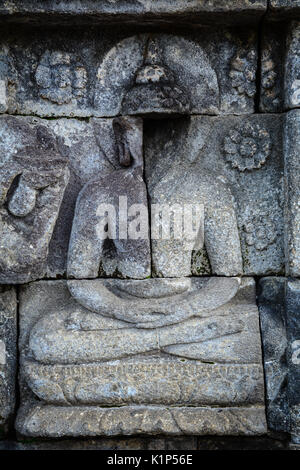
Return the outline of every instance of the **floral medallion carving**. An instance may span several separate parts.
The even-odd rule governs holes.
[[[265,163],[270,154],[271,149],[271,145],[269,133],[258,125],[248,123],[245,125],[231,130],[224,140],[224,151],[226,160],[230,163],[233,168],[237,168],[241,171],[257,169],[262,167]]]
[[[254,214],[250,215],[243,225],[243,229],[245,234],[245,241],[248,246],[254,246],[256,250],[261,251],[265,250],[270,245],[274,243],[278,235],[278,232],[275,224],[272,220],[268,212],[263,212],[255,215]]]

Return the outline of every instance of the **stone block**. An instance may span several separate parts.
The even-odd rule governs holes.
[[[288,366],[286,360],[287,346],[285,301],[286,279],[282,278],[269,277],[260,279],[258,289],[258,300],[260,316],[260,321],[262,337],[267,406],[268,427],[272,430],[280,432],[289,432],[290,428],[289,399],[288,401]]]
[[[191,0],[187,3],[180,0],[158,0],[150,3],[146,0],[120,0],[113,2],[106,0],[97,3],[92,0],[62,1],[58,3],[53,0],[36,1],[33,3],[29,0],[13,0],[0,6],[0,19],[4,22],[26,22],[42,24],[65,24],[66,22],[76,24],[112,24],[119,23],[152,24],[168,24],[176,23],[189,25],[191,23],[213,23],[257,23],[267,9],[267,0],[229,0],[222,2],[215,0],[208,2],[204,0]]]
[[[294,278],[300,276],[300,169],[299,156],[300,122],[300,110],[293,110],[286,114],[284,136],[284,155],[285,161],[286,191],[286,273]]]
[[[192,265],[190,259],[183,257],[177,241],[167,240],[163,243],[152,240],[152,261],[154,275],[162,276],[199,275],[212,272],[221,275],[236,275],[241,271],[240,250],[242,254],[244,274],[249,275],[279,274],[284,272],[284,162],[282,148],[282,117],[274,115],[256,115],[245,118],[231,116],[226,118],[202,116],[170,121],[149,123],[145,126],[144,146],[145,150],[145,176],[151,203],[202,203],[205,209],[204,242],[209,259],[203,250],[194,251]],[[297,192],[297,186],[293,185],[293,190]]]
[[[300,281],[295,279],[277,278],[265,278],[260,280],[260,287],[258,299],[261,325],[265,378],[267,397],[267,407],[268,425],[271,430],[291,433],[293,444],[299,444],[300,440],[299,412],[300,408],[300,366],[299,313],[300,291]]]
[[[255,304],[255,286],[252,278],[207,278],[203,279],[175,279],[56,281],[41,281],[22,287],[20,302],[21,329],[20,333],[22,406],[19,412],[16,425],[19,434],[43,437],[152,434],[220,434],[247,435],[262,434],[266,431],[264,416],[264,390],[257,308]]]
[[[286,43],[285,75],[284,90],[284,101],[285,109],[290,109],[299,107],[300,103],[300,81],[299,77],[300,71],[300,22],[291,22],[288,29]]]
[[[236,117],[197,117],[147,124],[145,132],[145,180],[152,203],[162,202],[201,203],[214,214],[213,218],[207,213],[205,231],[213,234],[204,240],[209,257],[203,249],[194,250],[185,252],[171,241],[152,241],[152,253],[153,275],[165,276],[204,275],[213,272],[219,275],[253,275],[278,274],[284,272],[283,233],[283,218],[284,164],[281,151],[282,117],[262,115],[245,118],[243,123]],[[93,119],[88,122],[71,119],[48,120],[29,117],[13,117],[3,116],[1,120],[3,132],[9,131],[18,141],[11,140],[10,151],[3,161],[1,178],[4,182],[3,228],[4,234],[2,245],[4,266],[1,283],[23,282],[45,276],[54,278],[67,273],[67,256],[76,202],[81,189],[90,182],[100,179],[107,185],[115,170],[121,169],[118,157],[118,142],[113,129],[113,119]],[[30,135],[35,136],[40,128],[59,143],[59,158],[56,163],[67,167],[52,167],[51,172],[59,182],[37,191],[38,197],[42,198],[43,207],[36,205],[30,213],[15,215],[13,206],[6,207],[5,196],[18,204],[16,194],[27,188],[26,196],[34,193],[38,181],[16,190],[14,177],[20,170],[34,173],[35,167],[20,155],[25,149]],[[292,273],[297,273],[297,205],[298,199],[296,145],[296,138],[291,125],[297,129],[297,111],[289,116],[291,123],[286,134],[286,156],[289,187],[291,228],[289,233],[290,241],[290,264],[294,265]],[[150,255],[145,253],[137,263],[136,271],[130,273],[127,268],[135,263],[122,263],[122,253],[107,252],[99,271],[100,275],[127,277],[147,277],[150,273],[147,266],[138,271]],[[142,127],[139,118],[131,117],[127,120],[133,125],[137,152],[142,155]],[[18,260],[7,258],[7,249],[18,245]],[[168,191],[177,185],[178,192],[169,198]],[[91,211],[96,202],[94,197],[87,200]],[[218,210],[222,216],[222,225],[215,220]],[[85,273],[76,272],[75,277],[90,277]],[[230,232],[231,248],[226,233],[226,224]],[[140,252],[141,247],[132,251],[133,258]],[[164,199],[155,195],[160,194],[164,187]],[[243,272],[241,267],[240,249],[243,257]],[[45,152],[41,157],[46,165],[47,161]],[[34,241],[39,250],[30,247]],[[13,226],[14,238],[9,235]],[[29,227],[33,219],[37,225]],[[216,222],[220,228],[220,234],[216,230]],[[34,152],[34,138],[31,151]],[[70,173],[68,185],[66,177]],[[118,182],[118,192],[122,189]],[[275,139],[278,145],[271,144]]]
[[[67,167],[67,159],[62,156],[59,147],[59,143],[55,136],[40,122],[36,127],[32,127],[23,119],[10,116],[0,116],[1,145],[0,170],[0,183],[1,187],[0,200],[0,283],[21,283],[43,276],[46,268],[48,249],[65,189],[69,178],[69,171]]]
[[[29,436],[35,436],[57,438],[65,436],[70,436],[74,437],[108,435],[108,436],[145,434],[150,435],[164,434],[177,436],[185,434],[190,435],[244,435],[249,436],[266,434],[265,417],[265,411],[263,406],[257,407],[233,408],[229,407],[223,408],[172,407],[168,409],[161,407],[122,407],[118,408],[64,407],[59,408],[49,405],[42,407],[38,405],[30,410],[30,414],[23,415],[24,410],[20,411],[16,426],[18,431]]]
[[[17,302],[15,288],[4,286],[0,286],[0,439],[12,428],[13,420],[13,416],[15,409],[15,393],[17,362]]]

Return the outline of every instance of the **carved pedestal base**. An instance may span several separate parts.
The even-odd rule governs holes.
[[[129,406],[114,408],[106,408],[86,406],[82,407],[65,407],[36,405],[32,408],[20,410],[16,426],[23,435],[53,438],[63,437],[138,435],[138,434],[157,435],[240,435],[250,436],[266,434],[266,426],[264,406],[216,408],[196,407]]]
[[[24,287],[21,294],[21,335],[22,407],[17,418],[17,429],[22,435],[47,437],[151,434],[188,435],[260,435],[266,432],[264,401],[264,384],[257,307],[255,301],[255,284],[251,278],[182,278],[172,279],[71,281],[36,282]]]

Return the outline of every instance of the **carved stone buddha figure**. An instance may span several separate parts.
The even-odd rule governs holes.
[[[156,178],[150,178],[145,169],[142,135],[142,118],[179,118],[190,112],[189,92],[177,85],[174,73],[161,61],[159,47],[152,38],[146,42],[144,60],[136,72],[135,80],[122,99],[122,116],[113,118],[112,125],[117,154],[113,171],[90,178],[83,186],[77,198],[68,250],[67,279],[41,286],[47,299],[56,296],[55,306],[49,301],[44,312],[38,313],[28,329],[24,365],[27,386],[46,407],[58,406],[57,413],[67,413],[64,407],[87,407],[84,412],[104,412],[100,406],[172,406],[194,405],[202,413],[201,406],[241,406],[245,403],[260,407],[263,397],[263,382],[257,309],[255,302],[255,284],[251,278],[243,278],[242,254],[236,212],[236,202],[225,178],[203,167],[201,172],[192,170],[179,150],[171,164]],[[192,276],[192,255],[205,246],[211,268],[212,277]],[[179,236],[174,232],[188,220],[191,224],[193,236],[182,229]],[[165,207],[172,212],[167,222],[163,214]],[[34,427],[36,421],[29,417],[26,425]],[[260,413],[259,426],[264,426],[264,419]],[[176,207],[181,215],[178,222]],[[168,230],[170,236],[161,236]]]
[[[68,281],[69,290],[74,299],[88,311],[81,313],[77,310],[69,312],[52,314],[51,327],[49,321],[37,323],[31,332],[29,346],[35,360],[42,362],[72,363],[114,359],[138,353],[157,350],[178,343],[194,343],[242,331],[242,321],[216,317],[216,310],[231,300],[239,290],[240,278],[228,277],[242,274],[242,258],[233,197],[227,184],[207,172],[197,177],[197,185],[193,174],[186,175],[184,182],[173,182],[172,170],[152,189],[150,201],[172,206],[190,204],[196,201],[204,206],[204,240],[213,272],[217,277],[203,280],[190,277],[193,244],[188,247],[185,239],[159,239],[150,241],[150,230],[145,239],[119,239],[111,236],[113,231],[120,235],[120,223],[115,231],[115,211],[106,218],[107,238],[99,236],[99,205],[104,204],[117,207],[119,198],[126,196],[128,205],[143,204],[148,209],[148,199],[146,186],[143,180],[143,160],[140,147],[134,139],[135,134],[128,121],[119,118],[113,123],[119,144],[119,158],[122,168],[104,177],[92,180],[85,185],[78,196],[68,254],[68,277],[77,279]],[[108,250],[113,250],[118,272],[124,277],[133,279],[106,280],[98,278],[102,261]],[[161,278],[144,279],[151,276],[151,248],[155,268]],[[118,335],[112,335],[109,330],[118,330]],[[119,334],[123,336],[123,341],[119,341]]]

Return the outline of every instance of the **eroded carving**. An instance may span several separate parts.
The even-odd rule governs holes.
[[[147,37],[145,48],[143,66],[137,71],[134,84],[124,97],[122,104],[122,110],[124,114],[140,114],[144,115],[171,114],[188,114],[190,105],[187,91],[177,85],[174,74],[168,67],[161,65],[162,55],[156,38]]]
[[[261,251],[265,250],[268,246],[273,244],[277,238],[278,234],[276,226],[268,212],[262,212],[259,214],[254,214],[252,213],[244,224],[243,228],[244,228],[246,242],[248,246],[254,246],[257,250]]]
[[[120,206],[123,203],[134,208],[135,203],[143,206],[147,221],[147,193],[145,184],[143,180],[143,165],[141,133],[139,127],[135,128],[137,121],[123,118],[114,119],[114,126],[121,169],[99,178],[90,180],[82,189],[77,200],[68,254],[68,276],[78,278],[97,278],[101,268],[112,273],[119,273],[122,277],[143,278],[150,276],[151,270],[150,244],[148,234],[148,226],[144,237],[132,240],[127,233],[127,220],[125,220],[126,226],[126,233],[121,233],[122,229]],[[116,210],[119,206],[118,222],[116,222]],[[134,211],[131,216],[135,219],[139,217]],[[107,231],[107,238],[103,235]]]
[[[263,386],[254,284],[251,279],[241,280],[237,278],[216,278],[190,279],[176,279],[68,281],[68,288],[65,281],[35,283],[25,289],[22,298],[22,313],[27,319],[27,328],[21,332],[21,340],[26,380],[33,392],[46,402],[58,405],[132,403],[186,403],[191,400],[196,404],[241,404],[253,400],[253,404],[260,403],[263,398]],[[236,393],[228,392],[227,380],[234,375],[237,379],[230,382]],[[210,387],[210,392],[205,393],[199,390],[200,382]],[[57,313],[56,300],[59,296],[64,307]],[[39,299],[47,293],[48,305],[41,304]],[[200,361],[215,362],[214,366],[204,366]],[[186,359],[199,359],[191,363]],[[169,376],[168,386],[164,385]],[[226,367],[217,363],[227,363]],[[185,360],[180,362],[178,356]]]
[[[120,42],[106,54],[98,69],[94,103],[97,110],[103,114],[112,116],[120,113],[129,114],[151,115],[152,113],[164,115],[193,113],[205,109],[209,112],[216,113],[219,105],[219,87],[216,73],[211,64],[208,55],[199,44],[181,37],[161,34],[149,35],[144,34],[127,38]],[[119,74],[121,67],[124,73]]]
[[[263,91],[263,99],[267,102],[271,103],[270,107],[271,106],[276,109],[280,106],[281,102],[281,98],[280,94],[281,90],[278,88],[277,84],[279,80],[279,75],[277,71],[278,66],[274,60],[273,55],[272,45],[268,43],[263,51],[262,58],[262,69],[261,84]]]
[[[254,50],[245,51],[245,50],[240,48],[237,52],[231,63],[230,77],[232,81],[232,85],[237,91],[241,95],[245,95],[250,98],[254,96],[256,92],[256,86],[255,82],[256,76],[256,54]]]
[[[6,148],[7,138],[11,143],[10,149],[2,154],[2,163],[0,173],[1,184],[0,209],[0,267],[0,282],[4,283],[15,282],[25,282],[43,275],[50,241],[69,174],[66,160],[61,156],[56,139],[44,126],[38,126],[32,128],[22,120],[11,117],[2,117],[1,122],[1,145]]]
[[[40,414],[35,407],[38,402],[51,417],[52,406],[57,409],[58,421],[71,410],[75,412],[81,425],[85,409],[99,420],[102,407],[124,406],[125,414],[133,407],[163,407],[172,404],[175,422],[179,418],[178,409],[189,404],[201,413],[201,407],[239,408],[252,430],[252,415],[245,411],[250,405],[257,417],[256,432],[266,427],[261,411],[264,401],[258,316],[255,300],[255,284],[253,278],[241,278],[243,265],[235,195],[232,180],[200,163],[199,153],[207,152],[213,119],[204,124],[203,134],[196,129],[197,143],[178,152],[169,167],[154,168],[154,178],[144,166],[141,119],[121,116],[110,123],[114,146],[108,151],[97,132],[97,120],[92,121],[92,130],[109,171],[93,175],[87,171],[82,179],[86,179],[77,199],[68,252],[67,281],[39,282],[23,287],[21,295],[21,331],[23,409],[19,411],[18,427],[23,433],[33,435],[36,431],[31,416]],[[97,84],[94,103],[98,113],[121,114],[158,117],[199,112],[217,113],[220,105],[219,82],[210,57],[199,43],[181,37],[162,34],[146,34],[122,40],[105,55],[97,72]],[[69,103],[75,87],[69,72],[69,55],[54,55],[44,60],[54,67],[50,79],[41,64],[36,75],[45,97],[57,103]],[[252,161],[250,168],[263,165],[270,151],[269,133],[256,124],[247,124],[241,140],[232,141],[236,153]],[[197,204],[194,238],[184,231],[179,238],[175,236],[175,214],[170,229],[170,237],[154,235],[155,225],[161,222],[164,235],[167,227],[157,207],[192,207]],[[252,68],[256,57],[252,50],[247,54],[241,46],[232,64],[236,93],[245,95],[247,103],[254,97]],[[25,179],[19,194],[17,189],[8,203],[8,210],[16,218],[25,218],[35,210],[38,194],[31,178]],[[213,277],[191,277],[193,255],[206,250]],[[139,226],[139,237],[129,237],[129,224],[124,237],[123,216],[115,212],[125,201],[129,222]],[[106,428],[102,423],[97,432],[114,433],[111,421]],[[56,434],[50,422],[44,428],[44,436]],[[51,79],[57,84],[56,95],[51,96]],[[224,423],[220,420],[210,428],[223,429]],[[156,421],[149,426],[150,432],[158,432]],[[184,222],[192,220],[192,208]],[[93,426],[92,418],[85,418],[89,426]],[[148,412],[141,411],[144,423]],[[164,150],[173,142],[174,133]],[[107,273],[114,278],[100,278]]]
[[[85,68],[79,60],[73,58],[72,54],[58,51],[46,51],[42,56],[35,73],[35,78],[40,92],[40,96],[53,102],[61,105],[62,104],[70,103],[72,99],[81,100],[85,97],[87,81],[87,72]]]
[[[258,125],[247,123],[243,128],[233,129],[231,130],[224,140],[224,151],[226,160],[231,163],[232,167],[240,170],[241,171],[257,169],[262,167],[265,163],[270,153],[271,145],[269,134],[266,129],[262,128]]]
[[[0,286],[0,431],[2,435],[7,432],[10,428],[15,405],[15,389],[17,365],[17,298],[15,288],[6,286]]]

